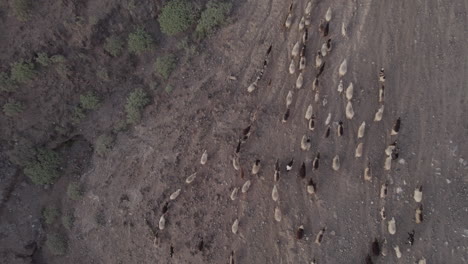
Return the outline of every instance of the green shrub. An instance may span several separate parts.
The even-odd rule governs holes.
[[[24,169],[25,175],[31,178],[32,182],[36,184],[50,184],[54,182],[59,176],[59,172],[58,170],[61,163],[58,153],[52,150],[43,148],[38,150],[34,161],[28,163]]]
[[[137,54],[141,54],[141,53],[150,49],[153,43],[153,40],[151,36],[145,31],[141,28],[139,28],[134,32],[129,34],[128,39],[128,47],[129,51]]]
[[[70,182],[67,188],[67,194],[70,199],[74,200],[78,200],[82,198],[84,194],[84,190],[82,185],[78,183],[74,182],[71,183]]]
[[[100,104],[100,99],[94,94],[96,93],[89,91],[91,92],[85,93],[87,94],[80,95],[80,104],[83,109],[88,110],[94,110],[98,108]]]
[[[96,72],[97,77],[102,80],[107,82],[108,81],[110,80],[109,75],[107,70],[103,68],[99,68]]]
[[[175,56],[171,54],[172,55],[168,55],[158,58],[154,66],[155,71],[159,74],[165,79],[168,79],[171,73],[176,67],[176,58]]]
[[[0,72],[0,91],[7,92],[13,92],[17,87],[16,83],[12,80],[8,74],[4,72]]]
[[[111,36],[105,39],[104,50],[114,57],[115,57],[119,56],[122,52],[124,47],[124,42],[119,38],[115,36]]]
[[[52,61],[47,54],[48,53],[42,52],[40,53],[39,53],[36,59],[35,59],[37,63],[38,63],[43,66],[48,66]]]
[[[22,103],[12,99],[8,101],[10,102],[5,103],[3,107],[3,111],[6,116],[13,117],[19,115],[24,109],[24,107]]]
[[[145,92],[141,89],[136,89],[132,92],[131,92],[127,98],[127,102],[125,106],[125,110],[127,115],[127,123],[132,124],[136,124],[140,122],[141,118],[141,112],[146,105],[149,104],[150,100]]]
[[[73,213],[74,212],[68,212],[62,216],[62,224],[66,229],[70,230],[74,227],[75,217]]]
[[[52,254],[57,255],[65,255],[67,251],[68,247],[68,239],[62,234],[51,234],[47,235],[46,245]]]
[[[106,134],[102,134],[96,139],[95,148],[96,153],[101,156],[105,156],[112,148],[113,147],[114,139],[111,135]]]
[[[54,64],[64,63],[66,62],[66,58],[62,55],[52,55],[54,56],[50,57],[51,62],[56,63]]]
[[[60,215],[60,210],[55,207],[45,207],[42,212],[42,215],[46,224],[50,225],[54,223]]]
[[[32,79],[36,76],[36,71],[33,63],[29,61],[21,60],[17,62],[12,64],[11,73],[11,79],[19,83],[25,83]]]
[[[30,0],[13,0],[12,3],[13,12],[19,21],[25,22],[26,21],[30,19],[32,6],[32,1]]]
[[[193,4],[188,1],[184,0],[171,0],[164,6],[158,18],[160,26],[162,32],[168,35],[174,35],[184,31],[191,27],[194,23],[198,14]]]
[[[223,24],[232,7],[232,3],[225,3],[221,2],[209,1],[206,8],[202,13],[197,25],[196,29],[197,37],[202,38],[209,34],[213,32],[216,27]]]

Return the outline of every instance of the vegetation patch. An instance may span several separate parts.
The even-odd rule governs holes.
[[[38,150],[34,161],[28,163],[24,169],[24,174],[31,179],[34,184],[52,184],[59,176],[59,172],[58,170],[61,163],[58,153],[52,150],[43,148]]]
[[[136,54],[140,54],[145,51],[150,50],[153,43],[153,40],[151,36],[145,31],[141,28],[139,28],[134,32],[129,34],[128,39],[128,47],[129,51],[134,53]]]
[[[40,53],[39,53],[35,60],[38,63],[43,66],[47,66],[52,63],[52,61],[47,54],[48,53],[42,52]]]
[[[16,83],[12,80],[8,74],[4,72],[0,72],[0,91],[5,92],[12,92],[17,89],[17,87]]]
[[[104,46],[104,50],[114,57],[118,57],[122,53],[124,46],[124,42],[119,37],[113,36],[109,36],[111,37],[106,38]]]
[[[12,64],[11,73],[11,79],[19,83],[25,83],[29,81],[35,77],[37,73],[35,69],[34,64],[29,61],[21,60]]]
[[[60,216],[60,210],[55,207],[51,207],[45,207],[42,212],[42,215],[44,219],[44,222],[49,225],[53,224]]]
[[[10,99],[9,102],[5,103],[3,107],[3,111],[5,115],[10,117],[14,117],[20,114],[24,110],[24,106],[22,103],[12,99]]]
[[[84,194],[84,189],[82,185],[76,182],[72,182],[71,184],[70,182],[67,188],[67,194],[70,199],[74,200],[78,200],[82,198]]]
[[[141,113],[144,107],[149,104],[150,100],[148,96],[145,91],[142,90],[144,89],[139,88],[131,92],[127,98],[127,102],[125,106],[125,110],[127,117],[127,123],[132,124],[136,124],[140,122],[141,118]]]
[[[67,230],[71,230],[74,226],[74,224],[75,220],[76,220],[74,215],[73,212],[68,212],[62,216],[62,224]]]
[[[188,29],[195,23],[198,13],[192,3],[188,1],[184,0],[171,0],[164,6],[158,18],[159,23],[161,28],[161,31],[166,34],[171,36],[184,31]]]
[[[89,91],[91,92],[85,93],[87,94],[80,95],[80,104],[83,109],[89,110],[93,110],[97,109],[100,105],[100,100],[98,96],[93,92]]]
[[[219,26],[225,23],[226,19],[230,12],[232,7],[232,3],[213,1],[209,1],[205,9],[202,13],[197,25],[196,30],[197,37],[201,39],[210,34]]]
[[[168,79],[173,70],[176,68],[176,63],[177,61],[175,56],[171,54],[158,58],[154,66],[155,71],[165,79]]]
[[[68,239],[63,234],[59,234],[55,233],[57,234],[51,234],[47,235],[46,245],[52,254],[57,255],[65,255],[67,251],[68,247]]]
[[[96,139],[95,148],[96,153],[100,156],[104,156],[112,149],[114,142],[114,138],[110,135],[106,134],[102,134]]]
[[[17,19],[20,21],[24,22],[29,20],[31,16],[32,6],[32,1],[30,0],[13,0],[12,2],[12,6],[13,12]]]

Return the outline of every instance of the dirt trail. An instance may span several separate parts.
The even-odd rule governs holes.
[[[299,71],[292,75],[288,71],[292,46],[302,37],[297,26],[307,2],[294,1],[292,29],[284,29],[283,22],[287,15],[289,2],[274,0],[246,1],[236,9],[234,23],[221,30],[208,47],[209,52],[190,68],[182,69],[172,97],[147,109],[143,124],[137,127],[132,136],[120,136],[117,149],[105,160],[96,160],[94,169],[84,177],[93,191],[77,209],[77,235],[72,239],[69,260],[73,262],[120,263],[206,263],[227,263],[230,252],[234,250],[236,263],[310,263],[315,257],[319,263],[362,263],[374,238],[387,239],[388,256],[376,258],[376,263],[408,263],[424,257],[431,263],[466,263],[466,197],[468,146],[464,141],[468,134],[466,42],[466,3],[460,0],[448,2],[432,1],[314,1],[307,45],[307,65],[302,89],[293,88]],[[326,66],[319,80],[320,102],[315,102],[312,84],[315,74],[315,54],[326,39],[319,36],[318,25],[329,6],[333,9],[330,27],[333,49],[324,59]],[[339,65],[346,58],[349,68],[343,79],[346,88],[351,80],[354,85],[354,119],[347,120],[345,114],[346,99],[337,92]],[[254,111],[257,118],[252,123],[252,134],[241,149],[241,164],[245,172],[245,180],[232,167],[231,158],[242,130],[249,125]],[[182,187],[181,197],[170,203],[166,227],[154,237],[145,223],[145,218],[156,228],[164,204],[171,193]],[[275,204],[271,198],[275,160],[280,159],[282,166],[278,205],[282,212],[282,222],[273,219]],[[382,122],[372,122],[378,107],[378,70],[385,66],[385,108]],[[401,155],[389,171],[384,171],[385,147],[397,138]],[[423,184],[424,223],[416,225],[413,219],[417,203],[412,199],[414,188]],[[303,160],[307,165],[307,181],[311,176],[317,184],[317,197],[312,197],[306,193],[306,181],[296,176]],[[324,122],[329,112],[333,123],[344,121],[344,136],[337,137],[334,124],[329,138],[324,138]],[[263,64],[269,45],[273,45],[266,70],[255,91],[249,95],[247,88],[255,79]],[[240,188],[247,178],[253,182],[250,190],[233,202],[228,198],[234,186]],[[388,220],[394,217],[397,223],[397,235],[388,235],[386,221],[381,221],[379,213],[384,204]],[[308,131],[304,113],[311,102],[318,122],[313,132]],[[288,90],[295,92],[288,123],[281,123]],[[93,223],[94,211],[104,208],[108,222],[105,227],[97,228]],[[312,147],[309,152],[299,149],[303,134],[311,135]],[[390,128],[399,116],[403,124],[398,136],[389,137]],[[258,177],[249,175],[253,162],[258,158],[263,166]],[[366,162],[371,164],[373,178],[370,183],[362,180]],[[365,138],[358,140],[356,131],[363,120],[367,123]],[[363,158],[354,159],[354,151],[359,141],[364,143]],[[380,185],[389,182],[387,198],[383,202],[379,197]],[[321,155],[320,168],[313,172],[311,162],[318,151]],[[338,172],[332,170],[331,159],[338,154],[342,165]],[[317,234],[323,227],[327,227],[321,246],[313,243]],[[294,238],[299,225],[305,226],[305,238],[299,241]],[[208,163],[203,167],[199,162],[204,148],[209,152]],[[231,234],[231,226],[236,217],[240,222],[238,235]],[[406,244],[408,233],[414,229],[416,241],[413,246]],[[186,177],[196,171],[198,176],[190,186],[184,183]],[[293,170],[287,174],[284,166],[293,157],[295,161]],[[392,246],[400,246],[403,256],[397,261]],[[229,75],[237,76],[238,81],[227,81]],[[202,238],[204,243],[202,252],[197,247]],[[342,36],[342,23],[346,29],[346,36]],[[171,244],[175,254],[170,258]]]

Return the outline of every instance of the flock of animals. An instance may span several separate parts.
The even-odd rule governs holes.
[[[312,1],[309,1],[298,24],[298,29],[302,37],[294,43],[291,53],[291,60],[288,66],[288,71],[290,75],[298,74],[294,86],[298,90],[303,88],[307,60],[307,54],[306,50],[311,22]],[[330,24],[332,17],[332,11],[329,7],[324,17],[320,21],[318,31],[323,42],[320,49],[315,53],[315,73],[311,91],[315,93],[314,100],[317,104],[320,99],[319,83],[326,64],[326,58],[332,51],[332,41],[329,36]],[[363,121],[358,128],[357,135],[358,141],[354,154],[355,159],[363,158],[363,140],[367,126],[373,122],[380,122],[383,118],[384,111],[385,71],[381,68],[377,76],[379,85],[378,100],[380,106],[376,111],[372,122]],[[338,69],[339,84],[337,88],[338,93],[346,98],[345,115],[347,120],[352,120],[355,114],[352,103],[354,87],[351,81],[345,90],[344,80],[347,73],[348,63],[344,58]],[[384,149],[385,161],[382,167],[385,171],[390,171],[392,162],[398,158],[400,149],[396,138],[400,130],[401,118],[395,120],[389,135],[394,141]],[[274,184],[271,195],[273,202],[278,203],[279,197],[279,184],[281,172],[291,172],[297,163],[294,159],[286,161],[284,168],[281,161],[277,159],[274,166],[273,179]],[[245,179],[245,173],[240,161],[241,151],[241,146],[247,142],[252,132],[252,124],[243,129],[232,157],[232,165],[236,171],[239,171],[241,179]],[[375,238],[370,244],[370,250],[365,259],[365,263],[370,264],[380,257],[388,255],[387,240]],[[385,209],[385,199],[387,195],[388,182],[384,182],[380,190],[380,197],[384,205],[379,212],[383,222],[387,221],[388,235],[395,235],[397,231],[397,224],[394,216],[387,220],[387,213]],[[298,176],[305,181],[305,189],[308,194],[315,196],[320,192],[312,177],[307,180],[306,162],[299,162]],[[332,114],[329,112],[324,122],[326,128],[324,138],[328,138],[333,128],[338,138],[344,135],[345,123],[341,120],[332,124]],[[423,221],[422,194],[422,186],[417,186],[414,191],[414,198],[416,205],[414,223],[419,225]],[[311,102],[305,110],[305,118],[308,122],[308,130],[313,132],[319,124],[317,116],[314,112],[313,102]],[[256,90],[268,64],[268,57],[273,49],[271,45],[267,51],[263,66],[254,80],[247,88],[249,94]],[[241,186],[233,188],[229,196],[232,201],[236,200],[240,192],[244,194],[249,191],[252,181],[248,178]],[[282,123],[287,123],[290,116],[294,93],[294,88],[286,95],[286,109],[282,118]],[[299,146],[302,151],[310,151],[312,145],[310,135],[303,135]],[[292,28],[294,20],[293,4],[291,4],[284,25],[287,31]],[[363,170],[363,182],[372,182],[373,173],[372,173],[370,161]],[[254,176],[258,174],[262,167],[263,162],[257,158],[253,162],[250,174]],[[159,229],[164,230],[169,201],[162,208],[162,215],[159,221]],[[326,231],[326,227],[322,227],[315,237],[315,243],[320,246]],[[340,170],[340,155],[335,155],[332,160],[332,168],[335,172]],[[311,164],[314,171],[318,170],[321,158],[318,150]],[[295,233],[295,239],[300,240],[304,237],[305,226],[300,224]],[[283,216],[280,207],[276,205],[273,214],[275,221],[281,222]],[[232,234],[238,234],[240,219],[235,218],[231,226]],[[411,230],[408,234],[407,243],[412,246],[415,242],[415,231]],[[208,160],[208,153],[205,149],[199,162],[204,166]],[[399,245],[392,245],[397,258],[401,258],[402,254]],[[180,194],[182,189],[178,189],[170,195],[169,200],[174,201]],[[186,184],[192,183],[198,174],[194,173],[186,179]],[[229,259],[230,264],[235,264],[235,254],[232,250]],[[420,264],[426,264],[425,258],[421,258],[416,262]],[[342,35],[346,34],[344,26],[342,26]],[[174,252],[171,245],[171,257]],[[315,258],[312,263],[317,264]]]

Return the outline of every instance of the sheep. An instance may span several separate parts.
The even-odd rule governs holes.
[[[319,232],[316,237],[315,243],[319,245],[320,245],[323,239],[324,231],[325,233],[325,228],[322,228]]]
[[[307,186],[307,193],[312,194],[310,195],[315,194],[316,185],[312,179],[313,178],[311,178],[308,183]]]
[[[350,82],[346,90],[346,98],[349,102],[353,97],[353,91],[354,91],[353,87],[353,83],[351,82]]]
[[[328,22],[331,20],[332,16],[332,12],[330,6],[327,11],[325,16],[325,20]]]
[[[236,155],[232,158],[232,162],[234,169],[238,171],[240,168],[239,160],[239,156],[237,155]]]
[[[243,185],[241,191],[243,192],[241,193],[246,193],[249,189],[251,185],[251,181],[249,180],[247,180]]]
[[[314,91],[318,88],[319,82],[318,78],[314,78],[312,85],[312,90]]]
[[[351,101],[348,101],[346,107],[346,109],[345,110],[347,119],[353,119],[354,115],[354,111],[352,106]]]
[[[238,230],[239,222],[238,218],[237,220],[236,218],[232,225],[231,230],[233,234],[237,234]]]
[[[331,126],[328,126],[325,133],[324,137],[327,138],[329,137],[331,128],[329,127]]]
[[[374,256],[379,256],[381,253],[381,249],[378,241],[376,237],[372,244],[372,252]]]
[[[370,162],[369,162],[366,167],[364,171],[364,178],[366,181],[370,181],[372,180],[372,176],[370,166]]]
[[[298,40],[293,47],[291,54],[293,58],[294,57],[295,57],[299,55],[300,47],[300,43]]]
[[[414,190],[414,195],[413,197],[416,202],[419,203],[422,201],[422,197],[423,193],[422,192],[422,185],[420,186]]]
[[[341,121],[338,122],[337,132],[337,136],[340,137],[343,135],[344,130],[343,126],[343,122]]]
[[[301,149],[304,151],[308,151],[310,149],[311,145],[311,141],[309,137],[305,135],[302,137],[301,144]]]
[[[292,103],[293,97],[293,91],[290,90],[287,95],[286,100],[286,105],[287,109]]]
[[[423,257],[422,259],[418,260],[418,264],[426,264],[426,259]]]
[[[344,81],[340,80],[337,90],[340,94],[342,93],[344,89],[343,82]]]
[[[337,155],[333,158],[332,165],[333,170],[338,171],[340,168],[340,160],[338,155]]]
[[[231,193],[230,198],[232,201],[236,200],[238,196],[238,194],[239,188],[237,187],[235,187]]]
[[[313,131],[315,128],[315,116],[314,113],[309,121],[309,125],[308,126],[309,130]]]
[[[388,171],[389,170],[391,170],[391,165],[392,157],[390,156],[388,157],[386,157],[384,167],[384,169]]]
[[[191,174],[188,178],[187,176],[185,183],[186,181],[186,184],[188,184],[192,183],[195,179],[197,175],[196,171],[195,173]]]
[[[303,238],[304,234],[304,227],[305,226],[301,225],[296,232],[296,239],[300,240],[301,239]]]
[[[321,47],[321,50],[320,50],[323,57],[327,56],[328,51],[327,48],[327,43],[323,43]]]
[[[394,235],[396,232],[396,222],[393,216],[392,218],[389,222],[388,220],[388,230],[389,234]]]
[[[301,71],[305,69],[306,65],[306,58],[305,56],[301,56],[300,59],[299,66],[299,70],[301,70]]]
[[[387,156],[391,156],[393,152],[394,152],[397,147],[396,148],[397,141],[394,141],[394,142],[387,146],[386,150],[385,148],[385,153]]]
[[[279,161],[277,158],[275,165],[274,180],[274,182],[278,182],[279,181],[280,173],[280,168]]]
[[[160,219],[158,223],[159,230],[163,230],[165,228],[166,220],[164,214],[160,217]]]
[[[306,16],[305,21],[305,26],[309,26],[311,22],[310,17],[311,16]],[[306,29],[307,31],[307,28]]]
[[[419,205],[415,212],[415,223],[418,224],[422,223],[423,222],[422,205]]]
[[[180,195],[181,189],[177,189],[176,191],[171,194],[169,198],[171,199],[169,200],[174,200]]]
[[[305,114],[305,118],[306,120],[310,120],[312,118],[313,112],[313,108],[312,104],[310,104],[307,109]]]
[[[374,119],[375,122],[381,121],[383,115],[384,109],[384,105],[381,105],[381,106],[376,113]]]
[[[344,76],[347,72],[347,61],[345,58],[341,64],[340,63],[339,70],[339,76],[340,78]]]
[[[288,171],[292,170],[292,166],[293,166],[294,159],[290,159],[292,160],[286,165],[286,171]]]
[[[360,158],[362,156],[363,148],[363,144],[361,141],[357,146],[355,152],[355,158]]]
[[[396,256],[398,259],[402,257],[401,250],[400,252],[399,246],[395,246],[394,248]]]
[[[390,133],[390,135],[397,135],[399,131],[401,123],[401,119],[399,117],[395,122]]]
[[[329,23],[323,19],[320,20],[319,29],[318,29],[321,34],[322,37],[324,37],[328,36],[329,28]]]
[[[317,51],[315,62],[316,62],[315,65],[315,67],[318,69],[321,65],[322,67],[323,61],[323,57],[320,51],[321,50]]]
[[[276,206],[274,213],[274,217],[277,222],[280,222],[282,218],[281,212],[279,208],[277,207]]]
[[[234,251],[231,251],[230,257],[229,260],[229,264],[235,264],[234,261]]]
[[[288,107],[283,117],[282,121],[283,123],[287,122],[288,119],[290,114],[290,110]]]
[[[312,163],[312,166],[314,170],[317,170],[319,167],[320,156],[320,152],[317,152],[317,154],[314,159]]]
[[[292,23],[293,17],[292,13],[289,13],[285,21],[284,26],[288,29],[290,28]]]
[[[208,157],[207,149],[206,151],[205,149],[201,157],[200,162],[202,165],[205,165],[207,161]]]
[[[273,187],[272,192],[272,198],[274,202],[275,200],[275,202],[279,199],[279,195],[276,183]]]
[[[256,80],[248,86],[247,90],[250,94],[251,93],[256,89],[258,83],[258,79]]]
[[[260,160],[258,159],[256,159],[253,165],[251,173],[253,174],[251,175],[255,175],[258,174],[259,171],[261,166],[260,164]]]
[[[304,29],[305,25],[305,17],[303,16],[300,21],[298,27],[300,31]]]
[[[331,121],[331,113],[328,113],[326,120],[324,124],[325,124],[325,126],[329,125]]]
[[[382,184],[380,192],[380,198],[384,199],[386,197],[387,193],[387,188],[388,184],[387,183],[383,183],[385,184]]]
[[[381,103],[384,101],[384,90],[385,88],[383,84],[382,84],[379,89],[379,98],[378,102]]]
[[[347,33],[346,27],[344,23],[345,22],[342,22],[341,33],[343,37],[346,37]]]
[[[387,241],[388,240],[384,239],[382,245],[382,247],[381,252],[382,256],[387,256],[388,254],[387,245]]]
[[[382,69],[380,70],[378,75],[379,79],[379,82],[384,83],[385,81],[385,77],[384,68],[380,68]]]
[[[380,211],[380,215],[382,220],[385,220],[386,218],[386,214],[385,207],[382,207]]]
[[[299,177],[304,179],[306,176],[306,167],[305,162],[303,162],[300,168],[299,173]]]
[[[296,87],[297,89],[301,89],[303,84],[303,72],[301,72],[298,77],[296,81]]]
[[[295,63],[294,58],[292,58],[289,66],[289,72],[290,74],[294,74],[295,72]]]
[[[362,138],[364,137],[366,124],[364,120],[359,127],[358,129],[358,133],[357,138],[360,139],[358,138]]]
[[[312,1],[309,1],[307,4],[306,8],[305,9],[305,14],[309,15],[311,13],[312,7]]]

